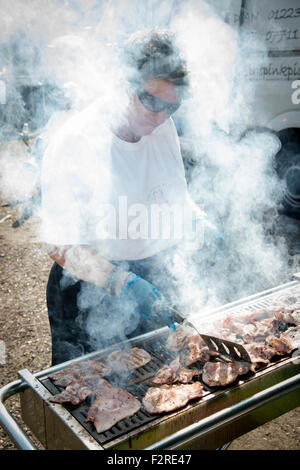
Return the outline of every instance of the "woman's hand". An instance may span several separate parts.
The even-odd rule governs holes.
[[[146,317],[151,324],[156,328],[166,325],[173,328],[174,326],[174,321],[168,310],[165,300],[154,285],[141,277],[131,272],[124,273],[124,271],[118,272],[118,267],[109,277],[107,287],[111,294],[119,295],[118,296],[124,308],[131,310],[137,313],[142,317]]]

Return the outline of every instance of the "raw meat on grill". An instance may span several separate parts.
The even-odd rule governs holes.
[[[109,429],[121,420],[128,418],[136,413],[140,410],[141,404],[138,399],[125,390],[115,387],[105,388],[98,393],[97,397],[89,409],[86,421],[92,421],[98,433],[101,433]]]
[[[177,327],[175,331],[170,331],[167,339],[166,346],[169,351],[177,352],[187,347],[190,343],[194,343],[199,345],[206,346],[206,344],[204,341],[196,331],[196,330],[189,326],[185,325],[182,325]]]
[[[174,381],[185,384],[186,383],[191,382],[192,378],[198,376],[200,376],[199,375],[201,371],[196,369],[188,369],[181,366],[180,366],[176,372],[175,375],[175,379]]]
[[[215,326],[217,330],[222,329],[229,331],[237,335],[237,336],[241,336],[247,332],[247,326],[252,325],[258,327],[258,325],[265,325],[266,328],[274,329],[274,320],[277,320],[275,315],[278,310],[278,307],[272,308],[257,310],[253,312],[248,312],[243,314],[237,315],[232,314],[228,315],[224,318],[216,322]]]
[[[289,340],[284,337],[273,337],[268,340],[271,347],[273,347],[278,355],[290,354],[291,353],[293,349],[289,341]]]
[[[94,374],[100,377],[107,377],[113,372],[117,373],[126,370],[134,370],[148,363],[151,359],[151,355],[145,350],[136,347],[136,348],[115,351],[108,355],[107,361],[88,360],[90,361],[74,362],[61,371],[49,376],[56,386],[66,387],[76,381],[81,380],[81,378]]]
[[[203,366],[202,378],[203,382],[212,387],[217,386],[224,386],[229,384],[235,381],[239,375],[243,375],[249,372],[252,368],[251,363],[241,362],[224,363],[222,362],[208,362]]]
[[[299,325],[300,327],[300,309],[299,307],[296,309],[280,309],[276,311],[274,315],[276,319],[289,324],[294,325]]]
[[[272,319],[265,319],[260,322],[255,322],[244,326],[242,335],[241,336],[243,341],[247,343],[256,342],[261,342],[265,341],[267,337],[275,332],[275,326]]]
[[[264,343],[252,342],[253,343],[248,343],[244,344],[244,346],[250,357],[252,365],[253,364],[257,367],[269,364],[271,358],[275,356],[276,355],[276,351],[273,347],[268,345]]]
[[[135,347],[130,349],[116,350],[109,354],[106,361],[107,366],[114,372],[119,373],[125,370],[134,370],[139,368],[151,361],[151,356],[146,350],[139,348]]]
[[[152,381],[151,380],[152,385],[172,384],[177,382],[182,383],[186,383],[191,382],[193,377],[199,376],[201,370],[193,369],[188,369],[183,367],[180,363],[179,358],[177,358],[169,364],[162,367],[156,374]]]
[[[201,346],[201,347],[196,343],[190,343],[187,349],[183,350],[180,354],[181,358],[181,362],[186,366],[190,366],[196,362],[205,362],[209,361],[212,357],[217,355],[217,353],[216,352],[209,349],[208,346]]]
[[[203,388],[197,377],[201,376],[203,383],[211,387],[227,386],[250,371],[254,372],[256,368],[268,365],[275,356],[290,354],[296,349],[300,349],[300,312],[299,303],[294,302],[282,307],[275,305],[269,308],[244,313],[240,315],[229,315],[206,327],[207,334],[242,344],[250,355],[251,363],[239,361],[235,362],[218,362],[218,353],[208,347],[203,339],[192,327],[184,325],[178,326],[176,330],[170,332],[165,344],[167,350],[178,353],[177,358],[159,369],[151,381],[151,385],[143,399],[143,405],[148,414],[155,414],[172,411],[183,407],[191,400],[202,396]],[[137,413],[141,406],[139,400],[127,391],[113,386],[103,378],[115,373],[119,375],[110,380],[120,379],[123,371],[128,372],[144,366],[151,360],[151,355],[143,349],[136,347],[114,351],[101,361],[95,360],[75,362],[61,371],[49,376],[55,385],[66,388],[49,400],[54,403],[69,402],[77,406],[89,397],[94,400],[87,413],[87,421],[93,422],[98,433],[104,432],[120,421]],[[199,362],[203,363],[197,368],[192,365]],[[167,357],[171,357],[169,351]]]
[[[69,385],[60,393],[56,395],[52,398],[50,398],[50,402],[57,403],[71,402],[73,405],[77,405],[84,401],[87,397],[93,394],[93,391],[87,387],[80,384],[81,383],[74,382],[73,384]]]
[[[292,325],[296,325],[299,321],[299,314],[300,310],[289,306],[283,307],[274,306],[274,307],[267,309],[262,309],[255,312],[239,316],[233,315],[229,315],[215,324],[216,330],[216,335],[222,338],[244,344],[251,343],[265,343],[270,345],[269,337],[279,337],[279,335]]]
[[[214,332],[216,337],[233,342],[242,344],[243,342],[240,336],[235,333],[234,333],[228,329],[222,328],[223,329],[218,329]]]
[[[76,371],[77,370],[71,371],[69,371],[66,369],[64,374],[63,371],[56,373],[48,377],[53,381],[53,383],[57,386],[64,387],[64,388],[77,381],[80,380],[81,376],[80,372]]]
[[[99,377],[87,377],[76,382],[76,381],[69,385],[61,392],[50,398],[50,401],[54,403],[59,403],[70,402],[74,405],[77,405],[83,402],[88,396],[95,395],[104,388],[111,388],[111,386],[106,380]]]
[[[169,384],[173,383],[174,377],[174,372],[170,365],[164,365],[161,369],[160,368],[154,377],[151,381],[152,385],[158,385]]]
[[[202,397],[203,388],[200,382],[195,382],[191,384],[173,385],[163,385],[160,387],[150,387],[143,398],[143,405],[145,409],[149,414],[153,414],[173,411],[186,405],[190,400]]]
[[[90,376],[94,374],[100,377],[104,377],[110,374],[111,372],[104,363],[96,360],[87,361],[75,362],[71,364],[64,369],[54,374],[49,376],[56,386],[66,387],[75,381],[82,379],[83,377]]]
[[[243,335],[245,326],[251,324],[251,319],[247,316],[245,316],[227,315],[225,318],[220,321],[215,325],[218,331],[219,328],[224,329],[231,332],[231,334],[234,334],[238,336],[242,336]],[[217,336],[217,333],[214,335]]]
[[[179,327],[174,331],[170,332],[168,337],[166,346],[168,350],[172,351],[176,351],[180,353],[180,359],[182,364],[187,367],[197,362],[204,362],[209,360],[213,356],[217,354],[208,348],[205,342],[197,332],[192,328],[188,326],[184,325]]]
[[[280,339],[285,338],[283,339],[287,340],[291,348],[291,350],[300,349],[300,328],[299,326],[297,327],[292,327],[287,329],[287,331],[286,331],[280,335]]]

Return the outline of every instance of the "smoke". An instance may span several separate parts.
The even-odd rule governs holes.
[[[183,155],[194,162],[187,176],[191,195],[223,232],[226,243],[226,253],[220,262],[207,263],[203,255],[179,250],[169,268],[169,274],[176,279],[179,296],[171,300],[186,311],[194,313],[226,301],[243,296],[282,282],[287,270],[285,244],[267,238],[264,228],[264,213],[276,208],[281,189],[274,168],[273,160],[280,147],[277,137],[266,131],[246,130],[255,119],[252,114],[251,103],[254,98],[256,83],[249,79],[249,69],[262,65],[265,55],[264,45],[250,35],[240,36],[236,28],[225,22],[225,7],[222,1],[222,10],[215,10],[202,0],[170,0],[162,2],[157,0],[109,0],[68,1],[16,0],[10,3],[5,0],[0,0],[2,12],[0,34],[0,77],[7,85],[7,101],[1,108],[1,194],[10,200],[26,197],[37,181],[15,167],[15,156],[5,141],[11,130],[20,138],[26,121],[32,130],[48,128],[48,138],[55,143],[55,131],[71,114],[82,110],[97,100],[101,110],[101,123],[116,123],[128,100],[124,70],[120,68],[118,58],[127,35],[139,30],[168,27],[176,32],[178,44],[187,61],[190,79],[190,94],[174,117],[180,131]],[[95,339],[94,346],[100,346],[101,332],[106,331],[108,337],[114,335],[113,314],[103,321],[98,314],[102,298],[98,290],[90,286],[79,295],[79,307],[90,312],[86,325],[91,335]],[[35,113],[33,118],[21,85],[29,83],[46,85],[33,105]],[[125,335],[127,323],[116,316],[121,337]],[[260,54],[249,53],[259,48]],[[225,2],[229,9],[231,2]]]
[[[206,149],[206,156],[213,154],[209,162],[213,164],[208,170],[201,173],[201,169],[196,169],[191,182],[191,190],[196,198],[202,202],[217,223],[221,224],[226,242],[228,258],[222,267],[223,274],[217,281],[216,292],[225,292],[229,300],[262,290],[282,282],[287,274],[287,253],[283,239],[276,242],[265,234],[267,214],[275,210],[280,199],[282,189],[275,171],[273,161],[274,156],[280,148],[280,141],[271,134],[265,132],[249,131],[239,140],[214,134]],[[211,186],[204,186],[212,171],[214,176]],[[205,191],[198,189],[205,187]]]
[[[246,29],[243,34],[224,22],[225,14],[221,17],[206,5],[196,2],[190,3],[172,25],[178,33],[180,42],[190,70],[192,100],[187,100],[178,116],[183,132],[181,141],[183,154],[194,163],[188,174],[189,190],[194,200],[203,208],[222,231],[225,239],[226,249],[225,255],[220,254],[213,267],[207,267],[198,254],[198,263],[190,262],[190,254],[184,255],[182,260],[178,261],[177,269],[182,279],[180,302],[184,310],[201,316],[206,309],[271,287],[288,279],[287,250],[284,240],[275,240],[266,235],[266,215],[275,210],[281,198],[283,189],[275,170],[274,158],[281,146],[279,139],[267,129],[255,129],[255,112],[264,113],[263,109],[252,108],[258,83],[250,79],[249,71],[255,67],[260,67],[267,56],[264,43]]]

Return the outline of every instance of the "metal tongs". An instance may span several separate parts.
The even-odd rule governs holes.
[[[194,329],[201,337],[205,342],[209,348],[218,353],[221,359],[233,361],[243,361],[251,363],[251,360],[249,355],[245,348],[240,344],[216,337],[206,334],[200,333],[195,325],[188,320],[186,316],[176,310],[172,307],[168,306],[170,313],[175,321],[179,324],[188,326]]]

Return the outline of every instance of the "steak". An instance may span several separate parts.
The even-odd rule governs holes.
[[[261,366],[269,364],[271,358],[275,356],[276,354],[276,349],[273,347],[265,343],[255,342],[250,343],[244,344],[244,347],[250,356],[251,362],[255,367]]]
[[[292,352],[293,348],[289,340],[283,336],[278,337],[271,337],[267,340],[271,347],[275,350],[277,355],[282,355],[289,354]]]
[[[86,421],[92,421],[98,433],[101,433],[108,430],[118,422],[133,415],[139,411],[141,404],[134,396],[125,390],[115,387],[107,388],[102,389],[97,395],[97,397],[89,409]]]
[[[95,395],[104,388],[111,388],[111,386],[106,380],[99,377],[92,376],[94,377],[87,377],[83,379],[74,382],[69,385],[61,392],[50,398],[50,402],[57,403],[71,402],[73,405],[77,405],[83,402],[88,396]]]
[[[159,385],[177,383],[175,382],[186,383],[191,382],[193,377],[200,375],[200,370],[194,369],[188,369],[183,367],[180,363],[178,358],[177,358],[169,364],[162,367],[156,374],[152,381],[152,385]]]
[[[264,342],[269,335],[275,331],[275,326],[272,319],[266,319],[259,322],[255,322],[244,326],[241,336],[244,342],[248,343],[255,342]]]
[[[90,361],[74,362],[61,371],[49,376],[49,377],[56,386],[66,387],[75,382],[79,381],[84,377],[95,375],[99,377],[107,377],[113,372],[118,373],[125,370],[133,370],[143,366],[151,360],[151,356],[149,353],[142,349],[135,347],[136,348],[115,351],[109,354],[106,361],[88,360]]]
[[[114,372],[118,373],[123,371],[134,370],[139,368],[151,361],[151,356],[146,350],[139,348],[135,347],[130,349],[116,350],[109,354],[106,361],[107,366]]]
[[[173,385],[163,385],[160,387],[150,387],[143,398],[143,405],[146,411],[150,414],[169,412],[184,407],[190,400],[202,397],[203,388],[200,382],[195,382],[191,384]]]
[[[192,344],[189,344],[188,348],[182,351],[180,355],[181,355],[181,359],[182,363],[186,366],[190,366],[196,362],[205,362],[209,361],[212,356],[216,356],[218,353],[210,350],[208,346],[201,346],[201,348],[198,344],[194,343],[190,343]]]
[[[158,385],[169,384],[173,383],[174,379],[174,372],[170,365],[164,365],[161,369],[160,368],[154,377],[151,382],[152,385]]]
[[[204,366],[202,374],[202,378],[203,382],[212,387],[219,386],[224,386],[229,384],[235,381],[239,375],[243,375],[247,373],[251,370],[251,364],[244,362],[234,362],[230,363],[216,362],[207,362]]]
[[[300,325],[300,309],[299,306],[296,310],[291,308],[287,309],[280,309],[276,311],[274,315],[276,319],[289,324],[294,325]]]
[[[283,333],[281,333],[280,338],[281,339],[285,339],[289,343],[291,350],[298,349],[300,349],[300,327],[298,326],[299,327],[294,327],[288,328],[288,330]]]
[[[170,331],[167,339],[166,346],[169,351],[177,352],[187,347],[190,343],[197,344],[200,348],[200,345],[204,347],[206,344],[204,341],[196,331],[196,330],[189,326],[183,325],[177,327],[175,331]]]
[[[102,377],[109,375],[111,371],[107,367],[104,362],[102,362],[95,360],[90,360],[88,361],[74,362],[64,369],[54,374],[49,376],[56,386],[66,387],[72,383],[80,380],[84,377],[95,375]]]

